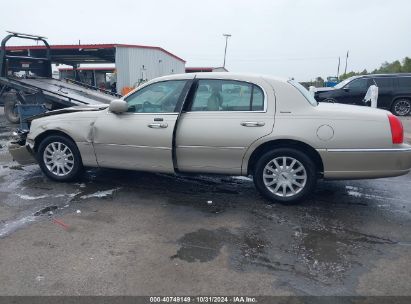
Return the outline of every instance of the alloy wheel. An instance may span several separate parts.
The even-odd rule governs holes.
[[[307,171],[301,162],[294,158],[286,156],[288,157],[276,157],[268,162],[263,171],[263,181],[266,188],[275,195],[281,197],[291,197],[296,195],[303,190],[307,182]]]
[[[51,173],[55,175],[60,177],[68,175],[73,169],[74,165],[74,157],[73,153],[68,146],[61,142],[52,142],[48,144],[44,150],[43,156],[43,160],[46,167]]]
[[[401,100],[397,101],[394,107],[394,110],[396,114],[400,116],[404,116],[410,113],[411,108],[411,104],[410,101],[406,100],[402,99],[404,100]]]

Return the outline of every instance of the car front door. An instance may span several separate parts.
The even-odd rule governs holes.
[[[93,130],[93,144],[98,164],[103,167],[162,172],[174,172],[172,153],[173,134],[178,115],[177,109],[190,85],[190,80],[171,80],[154,83],[146,86],[125,98],[128,105],[128,112],[116,114],[109,111],[96,120]]]
[[[241,174],[242,161],[247,148],[256,140],[272,132],[274,121],[274,100],[268,106],[266,91],[272,92],[272,88],[261,83],[257,85],[249,82],[219,79],[198,79],[193,86],[188,99],[187,106],[182,113],[177,130],[176,143],[177,168],[180,172],[199,172],[233,174]]]
[[[350,82],[342,88],[342,95],[341,97],[342,103],[348,104],[359,105],[365,105],[363,101],[363,100],[370,85],[374,84],[372,80],[373,79],[365,78],[358,78]]]

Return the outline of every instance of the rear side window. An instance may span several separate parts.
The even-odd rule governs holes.
[[[389,88],[393,87],[393,78],[374,78],[374,80],[379,88]]]
[[[245,82],[228,80],[199,80],[197,88],[193,98],[191,109],[191,111],[264,111],[264,95],[262,89],[253,84]]]
[[[252,111],[263,111],[264,109],[264,95],[261,89],[258,87],[254,85],[253,89],[252,102]]]
[[[411,77],[399,77],[398,80],[399,87],[404,88],[406,88],[411,89]]]

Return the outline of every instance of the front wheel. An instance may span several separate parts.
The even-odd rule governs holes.
[[[321,102],[332,103],[338,103],[338,101],[336,99],[332,98],[327,98],[325,99]]]
[[[401,99],[397,99],[393,104],[392,108],[392,112],[394,115],[401,116],[405,116],[411,113],[411,101],[408,99],[403,98]]]
[[[83,165],[79,151],[75,143],[70,139],[66,137],[57,135],[47,137],[40,143],[37,154],[37,158],[41,169],[47,176],[53,180],[62,182],[71,181],[77,178],[83,170]]]
[[[297,150],[290,148],[279,148],[263,154],[256,164],[254,172],[254,182],[257,189],[264,196],[273,202],[286,203],[288,204],[295,203],[302,200],[314,190],[316,183],[316,168],[314,162],[305,154]]]

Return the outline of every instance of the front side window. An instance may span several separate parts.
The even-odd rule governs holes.
[[[344,88],[347,88],[357,90],[366,90],[368,87],[368,79],[364,78],[362,78],[354,80],[347,84]]]
[[[167,81],[155,83],[147,86],[135,92],[124,100],[128,103],[128,112],[137,113],[168,113],[175,112],[176,105],[186,83],[186,80],[177,80],[173,81]]]
[[[240,81],[224,80],[199,80],[196,91],[193,98],[193,102],[191,107],[191,111],[264,111],[264,95],[262,90],[256,85]]]

